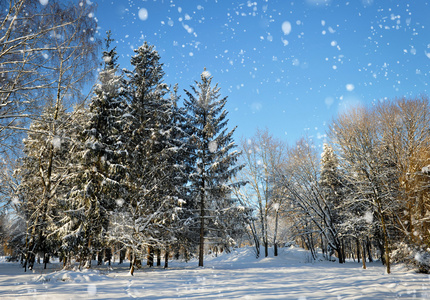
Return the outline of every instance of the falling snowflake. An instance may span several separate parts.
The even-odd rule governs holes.
[[[138,16],[140,20],[144,21],[148,19],[148,13],[147,9],[143,8],[141,8],[138,13]]]
[[[61,138],[57,136],[55,136],[52,140],[52,145],[53,145],[55,149],[61,149]]]
[[[284,21],[282,25],[282,30],[284,34],[285,35],[286,35],[290,34],[292,27],[291,28],[291,23],[287,21]]]
[[[211,153],[215,153],[218,147],[218,145],[216,141],[210,141],[208,146],[209,150]]]
[[[346,84],[346,90],[349,91],[353,91],[355,88],[356,87],[352,84]]]
[[[372,212],[368,211],[367,211],[363,217],[365,221],[369,224],[371,224],[373,221],[373,216]]]

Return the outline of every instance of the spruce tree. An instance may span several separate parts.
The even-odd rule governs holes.
[[[124,148],[126,137],[123,132],[127,125],[126,111],[127,107],[124,95],[124,89],[122,76],[117,75],[117,64],[106,64],[104,69],[99,74],[99,82],[94,89],[94,95],[87,111],[87,116],[81,132],[78,136],[78,146],[81,150],[77,153],[75,180],[75,185],[70,194],[70,202],[74,209],[68,210],[75,215],[69,218],[80,235],[79,250],[81,256],[87,259],[87,267],[89,267],[93,250],[101,250],[105,239],[111,213],[116,207],[122,205],[127,190],[123,180],[126,174],[125,157],[126,153]],[[115,62],[117,53],[109,48],[111,40],[108,34],[104,58],[108,52],[111,57],[110,62]],[[73,220],[77,218],[79,225]]]
[[[24,141],[24,152],[25,156],[17,173],[20,178],[20,184],[18,190],[18,195],[21,200],[22,216],[27,224],[25,247],[26,258],[24,267],[32,268],[36,253],[41,252],[45,254],[45,267],[49,255],[56,252],[58,245],[58,240],[53,239],[58,228],[58,222],[62,217],[61,202],[66,192],[64,185],[65,175],[67,173],[69,160],[68,153],[70,146],[67,136],[69,116],[61,105],[54,106],[48,105],[38,120],[34,120],[30,127],[27,137]]]
[[[319,181],[319,185],[321,190],[321,194],[324,205],[323,209],[324,213],[324,220],[328,233],[329,240],[327,241],[331,247],[338,253],[339,263],[344,263],[345,261],[341,245],[342,243],[339,232],[342,221],[342,212],[341,214],[342,205],[343,191],[344,189],[341,176],[339,171],[337,158],[332,147],[328,144],[324,144],[320,162],[321,166]]]
[[[183,157],[184,150],[182,143],[184,131],[180,127],[180,113],[177,108],[176,97],[167,97],[169,90],[168,86],[163,82],[164,73],[158,52],[146,42],[135,51],[136,55],[131,58],[132,71],[126,71],[127,79],[127,92],[130,104],[130,113],[132,120],[129,130],[129,139],[127,144],[128,154],[128,164],[130,168],[130,187],[131,193],[127,203],[129,216],[135,226],[130,229],[125,242],[133,251],[133,260],[137,260],[136,254],[143,251],[142,247],[147,247],[148,257],[148,264],[152,265],[152,254],[156,248],[166,248],[174,239],[173,229],[177,224],[178,213],[182,210],[183,202],[181,188],[184,184],[184,164],[180,162],[179,157]],[[134,269],[134,262],[132,262],[131,273]]]
[[[187,119],[192,128],[193,134],[190,138],[190,143],[193,147],[193,171],[190,176],[190,180],[193,191],[193,197],[197,203],[199,214],[199,267],[204,265],[204,254],[205,238],[210,223],[219,228],[217,224],[215,214],[223,213],[225,198],[229,196],[231,185],[230,179],[242,168],[236,164],[240,152],[233,150],[236,146],[233,140],[234,129],[228,132],[227,125],[228,121],[225,108],[227,97],[221,98],[220,89],[217,84],[212,86],[212,78],[206,70],[201,75],[201,82],[195,82],[191,92],[185,90],[188,97],[184,102],[187,112]]]

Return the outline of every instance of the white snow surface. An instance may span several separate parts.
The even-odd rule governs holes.
[[[37,265],[34,271],[25,273],[18,263],[8,263],[0,260],[0,299],[7,299],[180,299],[354,299],[430,299],[430,275],[418,274],[400,265],[394,265],[391,274],[386,274],[384,267],[379,262],[367,263],[368,269],[363,270],[360,263],[350,261],[344,264],[325,261],[312,261],[308,252],[298,248],[280,248],[280,255],[274,258],[272,250],[269,257],[256,259],[253,248],[240,248],[228,254],[224,253],[217,257],[207,256],[204,268],[197,267],[197,261],[169,261],[169,270],[158,267],[147,268],[136,270],[134,276],[129,275],[126,262],[121,266],[114,265],[110,270],[105,266],[87,270],[62,270],[58,264],[49,264],[48,270],[43,270],[43,265]]]

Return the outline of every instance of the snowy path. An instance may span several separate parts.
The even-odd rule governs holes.
[[[137,271],[133,277],[129,276],[125,268],[113,271],[106,275],[104,271],[86,270],[81,272],[67,271],[52,272],[42,276],[38,268],[38,272],[25,274],[18,264],[0,263],[0,299],[7,299],[169,299],[398,299],[430,299],[430,276],[407,271],[400,267],[394,267],[393,274],[385,275],[384,268],[378,263],[371,264],[367,270],[362,270],[359,264],[351,262],[341,265],[329,262],[309,263],[300,262],[299,251],[292,256],[286,252],[279,258],[256,259],[244,250],[230,255],[223,255],[217,258],[208,259],[206,268],[198,268],[196,263],[171,262],[172,269],[167,270],[156,268]]]

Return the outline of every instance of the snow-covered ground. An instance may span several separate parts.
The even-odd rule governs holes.
[[[169,262],[170,269],[165,270],[157,267],[137,270],[134,277],[129,275],[126,265],[109,270],[105,267],[96,270],[64,271],[56,264],[49,265],[49,270],[44,270],[38,265],[34,271],[25,273],[18,263],[0,262],[0,299],[129,299],[133,298],[146,299],[397,299],[430,299],[430,275],[418,274],[401,266],[393,266],[392,274],[386,274],[384,267],[377,262],[368,265],[368,269],[363,270],[358,262],[349,262],[345,264],[324,261],[318,262],[311,262],[309,254],[304,250],[296,248],[281,248],[280,256],[256,259],[252,248],[241,248],[229,254],[223,254],[217,257],[207,257],[204,268],[197,267],[197,261],[184,262],[176,261]]]

